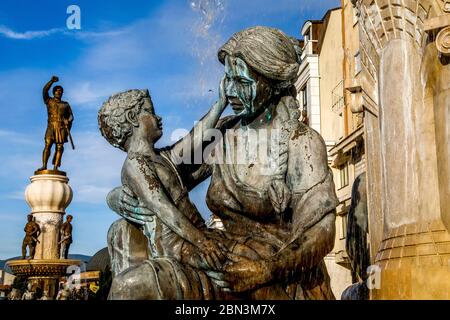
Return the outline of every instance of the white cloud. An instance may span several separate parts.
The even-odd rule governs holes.
[[[71,150],[70,146],[66,144],[62,160],[61,170],[66,171],[70,180],[70,184],[74,192],[74,197],[73,202],[95,204],[104,204],[107,193],[114,187],[120,184],[120,180],[121,168],[125,157],[125,153],[109,145],[98,132],[75,132],[72,133],[76,146],[76,150]],[[3,197],[12,200],[24,200],[24,191],[29,181],[28,179],[40,164],[40,153],[36,154],[36,148],[29,148],[23,150],[18,154],[4,156],[2,167],[0,167],[0,176],[9,180],[14,179],[14,184],[17,189],[3,194]],[[30,136],[22,135],[27,141],[34,139]],[[7,131],[8,134],[14,136],[15,132]],[[0,130],[0,137],[4,131]]]
[[[76,145],[76,150],[68,150],[63,157],[63,165],[61,169],[67,171],[74,194],[73,202],[81,203],[100,204],[105,204],[105,198],[107,194],[111,189],[120,184],[120,180],[121,170],[126,154],[108,144],[101,135],[99,131],[93,132],[74,132],[73,135]]]
[[[326,10],[336,7],[338,7],[342,4],[340,0],[319,0],[321,1],[313,0],[283,0],[279,1],[267,0],[248,0],[244,1],[234,0],[227,0],[228,8],[232,8],[234,10],[226,17],[232,20],[236,18],[241,19],[244,17],[255,17],[259,18],[266,17],[273,17],[281,15],[286,18],[290,16],[295,16],[304,13],[311,13],[311,11],[319,12],[319,13],[324,15]],[[299,29],[304,21],[299,21]],[[314,19],[317,17],[312,17],[308,16],[307,19]],[[279,22],[281,19],[273,19],[273,21]]]
[[[19,181],[27,181],[29,176],[40,166],[40,154],[35,154],[35,149],[28,150],[23,150],[20,152],[15,153],[11,155],[7,151],[2,154],[2,166],[0,166],[0,177],[7,179],[10,186],[15,184]]]
[[[18,190],[20,191],[15,191],[10,193],[6,195],[6,198],[17,200],[24,200],[24,196],[25,190]]]
[[[49,36],[58,33],[60,33],[64,30],[60,28],[53,28],[48,30],[34,31],[17,32],[5,26],[1,25],[0,26],[0,34],[7,38],[19,40],[29,40],[37,38],[41,38]]]
[[[136,83],[161,83],[161,87],[170,92],[169,96],[187,94],[191,97],[195,95],[205,95],[204,91],[192,87],[196,83],[205,89],[209,84],[211,78],[219,76],[220,65],[217,60],[217,50],[223,41],[222,36],[214,29],[210,28],[206,30],[199,14],[189,9],[188,2],[183,6],[169,2],[163,6],[156,12],[127,26],[122,33],[112,37],[93,40],[90,47],[85,51],[77,64],[83,69],[87,69],[98,78],[102,78],[106,74],[110,75],[109,82],[132,86]],[[149,88],[151,92],[156,90],[153,88]],[[214,89],[219,84],[214,84]],[[178,73],[174,69],[179,69]]]
[[[95,31],[73,30],[69,30],[62,28],[53,28],[46,30],[33,30],[22,32],[17,32],[6,26],[0,24],[0,35],[6,38],[17,40],[30,40],[43,38],[57,34],[62,34],[66,36],[70,36],[79,39],[93,39],[103,37],[107,37],[119,35],[126,31],[123,29],[108,31]]]
[[[92,40],[97,38],[106,37],[111,37],[120,35],[126,33],[126,29],[117,29],[119,30],[105,31],[86,31],[82,30],[64,31],[64,35],[72,36],[79,39],[85,39]]]
[[[10,130],[6,130],[0,129],[0,139],[5,140],[12,144],[19,144],[25,146],[23,147],[30,146],[37,146],[39,143],[36,139],[28,135],[26,135],[22,133]]]
[[[71,89],[71,93],[68,97],[68,101],[73,105],[90,105],[98,101],[103,98],[107,97],[111,90],[105,88],[99,89],[98,86],[94,89],[91,82],[82,82],[74,85]]]
[[[9,212],[0,212],[0,218],[2,222],[8,221],[15,222],[19,222],[24,221],[24,213],[22,212],[18,213],[18,212],[13,213]]]
[[[113,185],[106,187],[101,187],[94,185],[79,185],[76,190],[76,194],[74,196],[76,201],[80,203],[101,204],[105,204],[107,194],[117,185]],[[114,174],[121,174],[119,169],[118,172],[114,172]]]

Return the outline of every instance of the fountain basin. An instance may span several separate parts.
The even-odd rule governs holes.
[[[68,259],[50,259],[28,260],[12,260],[7,262],[7,266],[11,269],[14,275],[20,277],[59,277],[67,275],[67,268],[70,266],[80,266],[82,262],[80,260]]]

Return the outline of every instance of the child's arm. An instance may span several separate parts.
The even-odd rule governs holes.
[[[214,129],[222,113],[228,104],[224,89],[224,77],[221,81],[219,89],[219,99],[211,108],[206,115],[202,117],[202,119],[197,122],[189,133],[170,147],[172,156],[179,160],[184,159],[190,159],[192,164],[198,160],[204,160],[202,159],[195,159],[193,155],[197,153],[203,157],[203,148],[206,147],[202,138],[206,136],[208,130]],[[184,154],[188,149],[190,154]],[[173,162],[178,163],[178,160]]]
[[[225,261],[225,256],[214,242],[206,237],[203,232],[196,228],[191,222],[173,203],[166,194],[166,190],[153,170],[145,161],[135,158],[126,162],[124,173],[127,178],[128,185],[132,187],[134,193],[145,207],[152,212],[166,225],[175,233],[195,246],[205,255],[205,259],[211,267],[220,268],[220,261]]]

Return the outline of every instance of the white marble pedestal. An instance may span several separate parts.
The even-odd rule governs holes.
[[[69,180],[67,176],[54,174],[40,174],[30,177],[31,183],[25,190],[25,198],[31,209],[31,213],[35,218],[36,223],[38,223],[41,229],[41,234],[36,248],[35,259],[59,259],[59,252],[60,248],[59,241],[59,231],[62,224],[65,211],[72,199],[73,194],[68,182]]]

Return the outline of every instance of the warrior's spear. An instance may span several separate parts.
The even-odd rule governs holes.
[[[71,236],[67,236],[65,237],[61,240],[57,243],[60,244],[66,240],[68,240],[70,237]]]

